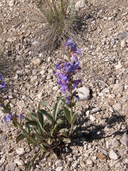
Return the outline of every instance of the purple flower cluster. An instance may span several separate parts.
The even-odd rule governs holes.
[[[1,84],[0,85],[0,90],[1,88],[5,89],[6,85],[5,83]],[[2,77],[0,73],[0,81],[2,81]]]
[[[77,60],[76,54],[78,54],[82,55],[81,52],[81,50],[78,50],[75,43],[73,43],[71,39],[68,39],[67,44],[66,42],[65,48],[67,52],[69,59],[69,61],[60,62],[60,63],[56,65],[56,71],[54,71],[55,77],[58,77],[58,79],[57,83],[60,87],[61,92],[67,94],[69,92],[73,92],[71,91],[78,87],[79,84],[82,84],[82,80],[81,79],[75,80],[73,79],[73,75],[75,75],[77,71],[81,70],[81,67],[79,65],[78,58]],[[75,96],[78,99],[75,95],[75,94],[71,96],[71,93],[69,97],[68,95],[66,98],[66,103],[70,103],[68,102],[71,101]]]
[[[14,118],[18,117],[18,118],[22,120],[24,119],[24,115],[22,114],[21,114],[18,116],[15,114],[11,115],[13,114],[9,114],[3,118],[3,121],[6,121],[8,123]]]

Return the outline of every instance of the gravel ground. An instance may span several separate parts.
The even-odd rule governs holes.
[[[128,122],[128,1],[124,0],[120,1],[116,0],[76,0],[76,9],[82,17],[82,25],[78,35],[78,40],[77,42],[78,48],[82,48],[83,57],[79,57],[80,65],[82,69],[77,76],[82,78],[83,85],[90,91],[90,99],[77,102],[76,110],[80,113],[77,121],[78,125],[78,136],[72,142],[66,153],[62,157],[58,159],[51,155],[48,159],[40,156],[39,160],[34,164],[33,171],[101,171],[113,170],[120,171],[124,171],[128,170],[128,132],[127,128]],[[63,56],[63,47],[58,48],[55,52],[50,55],[44,53],[41,49],[41,41],[43,40],[42,29],[45,25],[42,21],[42,16],[38,8],[33,4],[27,0],[0,0],[0,42],[1,40],[0,50],[4,46],[3,54],[1,50],[1,61],[6,64],[0,68],[3,78],[7,85],[6,91],[2,92],[2,96],[9,97],[11,102],[12,112],[19,114],[21,113],[28,115],[30,109],[36,108],[38,103],[42,99],[46,101],[53,107],[56,100],[60,95],[60,91],[53,73],[55,66]],[[0,110],[0,171],[25,171],[26,163],[39,149],[37,148],[30,150],[24,141],[16,145],[15,138],[18,132],[11,124],[5,124],[2,119],[4,115]]]

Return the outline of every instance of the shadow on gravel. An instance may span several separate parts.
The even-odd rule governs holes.
[[[122,130],[121,127],[117,130],[109,135],[106,135],[106,133],[104,129],[106,126],[108,129],[112,129],[116,124],[120,124],[121,122],[121,125],[125,124],[125,120],[125,116],[118,116],[115,114],[113,115],[109,118],[103,118],[106,119],[105,124],[97,124],[89,123],[89,121],[88,117],[85,116],[86,110],[78,119],[78,124],[82,124],[79,126],[78,125],[77,133],[72,142],[71,146],[77,145],[78,146],[83,146],[83,142],[91,142],[95,140],[97,141],[101,139],[111,137],[117,135],[123,135],[125,131],[126,132],[128,133],[128,130],[126,124],[126,128]],[[86,109],[89,110],[91,109]]]

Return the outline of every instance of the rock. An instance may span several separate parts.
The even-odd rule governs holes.
[[[14,162],[16,164],[19,166],[23,166],[23,161],[19,159],[15,159]]]
[[[128,112],[128,104],[127,100],[124,104],[123,102],[123,106],[122,109],[126,115]]]
[[[3,144],[7,139],[7,135],[6,134],[2,134],[0,140]]]
[[[14,163],[10,163],[8,166],[8,171],[14,171],[16,166],[16,164]]]
[[[51,57],[48,57],[47,62],[51,62],[52,61]]]
[[[53,89],[53,91],[55,91],[59,90],[58,86],[54,86]]]
[[[37,81],[37,76],[32,76],[31,79],[32,84],[33,83]]]
[[[106,158],[106,156],[105,155],[101,153],[97,153],[96,156],[98,159],[102,159],[102,160]]]
[[[83,169],[84,168],[86,167],[85,162],[80,160],[80,165]]]
[[[124,133],[121,139],[120,140],[120,141],[123,145],[128,146],[128,137],[127,133]]]
[[[41,171],[41,169],[37,168],[35,169],[33,170],[35,171]]]
[[[43,94],[43,92],[40,92],[37,96],[40,101]]]
[[[58,168],[57,166],[56,171],[62,171],[63,170],[63,166],[59,167]]]
[[[108,149],[112,147],[112,145],[111,141],[106,141],[106,148],[108,148]]]
[[[79,99],[80,97],[79,101],[81,101],[88,100],[90,97],[90,92],[89,88],[85,87],[81,87],[76,90],[78,93]]]
[[[85,2],[85,0],[80,0],[78,1],[77,1],[75,5],[75,9],[78,10],[81,8],[88,8]]]
[[[79,162],[77,161],[73,161],[71,165],[73,169],[76,169],[78,165]]]
[[[93,123],[96,119],[93,115],[90,115],[90,119]]]
[[[117,70],[121,68],[122,68],[121,62],[119,60],[117,65],[115,65],[116,70]]]
[[[93,163],[91,159],[87,159],[86,162],[87,165],[92,165]]]
[[[120,142],[114,138],[112,141],[112,147],[115,148],[120,146]]]
[[[13,6],[15,1],[13,0],[9,0],[9,2],[8,2],[10,7],[12,7]]]
[[[127,32],[123,32],[118,35],[118,39],[121,40],[122,40],[128,37],[128,32],[126,31]]]
[[[19,112],[22,112],[22,110],[25,106],[25,104],[23,100],[19,101],[17,99],[17,107],[19,108]]]
[[[101,110],[100,107],[95,107],[97,108],[93,108],[91,111],[91,113],[96,113],[100,111]]]
[[[17,154],[21,155],[25,153],[24,148],[17,148],[16,151]]]
[[[115,95],[122,94],[124,89],[124,86],[121,84],[114,84],[113,89],[113,91]]]
[[[6,166],[2,165],[1,164],[0,171],[5,171],[5,167]]]
[[[117,160],[118,158],[117,154],[112,150],[110,150],[109,155],[110,158],[114,160]]]
[[[41,64],[42,60],[39,58],[34,58],[32,61],[33,65],[35,66],[39,66]]]
[[[124,48],[126,44],[125,40],[122,40],[121,43],[121,47]]]
[[[117,103],[113,105],[113,108],[117,111],[121,111],[122,109],[122,105],[119,103]]]
[[[62,160],[57,160],[55,163],[56,167],[62,166],[63,163]]]

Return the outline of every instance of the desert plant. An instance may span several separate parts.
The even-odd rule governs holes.
[[[11,109],[9,103],[5,105],[3,105],[3,112],[8,113],[8,115],[4,117],[4,121],[8,122],[12,121],[13,125],[16,127],[21,129],[21,133],[16,139],[17,144],[20,140],[26,139],[29,145],[37,146],[39,147],[39,151],[35,154],[34,158],[28,163],[28,170],[31,168],[35,160],[41,152],[42,150],[45,155],[49,155],[53,151],[58,157],[61,153],[65,152],[65,144],[69,144],[71,141],[71,139],[75,132],[76,128],[75,122],[78,116],[77,112],[73,112],[75,111],[73,109],[76,103],[76,102],[79,98],[75,89],[76,88],[80,85],[81,85],[81,79],[75,80],[74,80],[73,76],[81,69],[79,65],[78,58],[77,60],[76,54],[81,54],[81,50],[78,50],[75,43],[72,42],[69,38],[66,44],[65,43],[65,48],[67,52],[68,57],[67,60],[64,60],[57,64],[54,73],[58,80],[57,82],[61,88],[61,92],[65,94],[66,96],[67,97],[63,96],[59,98],[54,107],[53,112],[50,108],[49,104],[43,101],[39,103],[37,112],[30,111],[30,117],[27,117],[22,114],[21,113],[18,117],[16,114],[11,114]],[[46,119],[43,119],[45,115]]]

